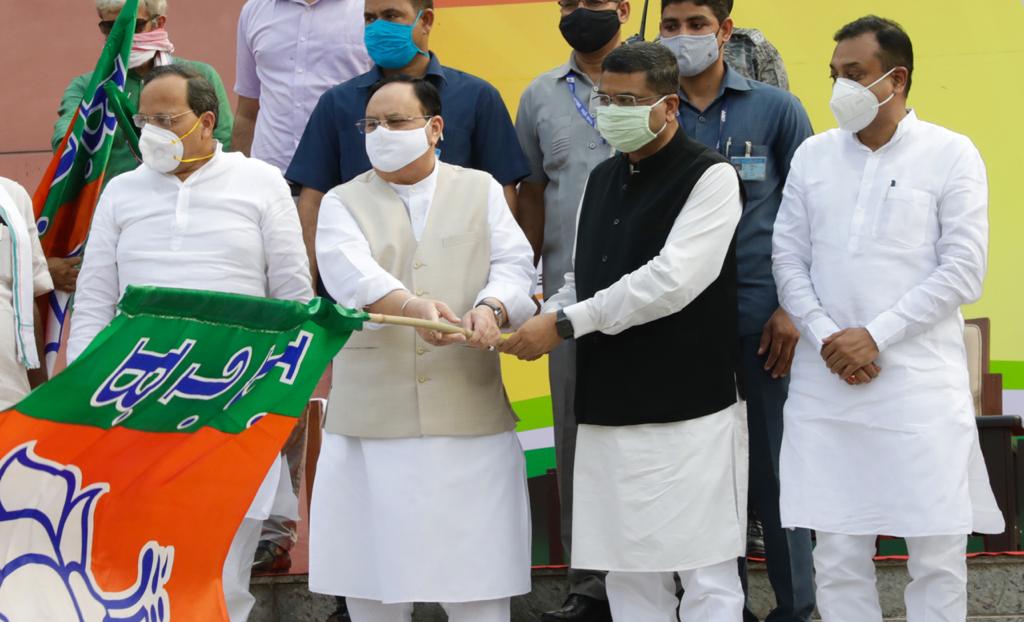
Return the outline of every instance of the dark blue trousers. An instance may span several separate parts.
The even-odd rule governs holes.
[[[763,368],[766,357],[757,355],[760,334],[740,338],[739,373],[740,393],[747,403],[749,438],[749,506],[764,526],[767,572],[778,604],[765,622],[809,622],[815,604],[810,531],[803,529],[783,529],[780,524],[779,501],[779,459],[783,430],[783,408],[788,390],[788,378],[775,379]],[[740,574],[745,592],[747,588],[745,559],[740,559]],[[757,618],[747,609],[744,613],[744,622],[756,622]]]

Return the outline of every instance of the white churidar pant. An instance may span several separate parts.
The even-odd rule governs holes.
[[[613,620],[617,622],[675,622],[677,607],[681,619],[685,622],[739,622],[742,618],[744,596],[735,559],[701,568],[677,572],[609,572],[605,581]],[[677,573],[685,591],[681,603],[677,598],[674,577]]]
[[[449,622],[510,622],[510,598],[492,600],[458,603],[440,603],[448,616]],[[411,622],[414,603],[395,603],[387,604],[377,601],[353,598],[348,598],[347,602],[349,613],[353,622]]]
[[[245,622],[256,600],[249,590],[252,564],[258,544],[262,528],[262,519],[245,518],[236,532],[224,563],[222,581],[225,600],[227,606],[230,622]]]
[[[876,537],[871,535],[846,535],[818,531],[814,557],[818,608],[824,622],[881,622],[882,616],[876,585],[874,559]],[[911,580],[905,591],[907,622],[965,622],[967,611],[966,535],[914,537],[906,538],[909,556],[908,569]]]

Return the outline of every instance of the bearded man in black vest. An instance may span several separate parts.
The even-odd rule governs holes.
[[[526,323],[500,347],[527,361],[540,357],[568,338],[578,342],[575,413],[579,428],[575,461],[572,551],[574,567],[608,571],[607,588],[612,617],[619,622],[670,618],[678,605],[684,619],[741,621],[744,600],[735,560],[745,553],[747,446],[745,413],[737,402],[734,357],[737,330],[735,232],[743,208],[738,173],[722,156],[685,136],[678,124],[678,71],[675,57],[659,44],[639,43],[618,48],[603,60],[600,84],[593,101],[599,133],[619,152],[592,171],[580,206],[573,271],[566,274],[564,287],[544,305],[543,313]],[[681,606],[675,597],[675,573],[685,589]]]

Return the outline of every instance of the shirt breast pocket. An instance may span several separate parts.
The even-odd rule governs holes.
[[[937,209],[936,199],[931,193],[910,188],[893,186],[887,189],[875,218],[872,234],[881,243],[916,249],[928,241],[933,221],[932,215]]]
[[[572,147],[572,129],[571,118],[566,115],[541,120],[539,128],[540,132],[540,144],[544,157],[544,167],[546,172],[558,171],[564,168],[567,164]]]

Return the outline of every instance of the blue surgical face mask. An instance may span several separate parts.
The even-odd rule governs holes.
[[[413,29],[423,14],[421,10],[412,24],[404,24],[378,19],[366,26],[364,32],[364,40],[367,51],[372,60],[379,66],[386,69],[399,69],[409,64],[418,53],[429,57],[428,53],[418,48],[413,41]]]

